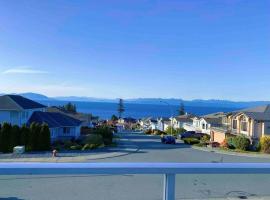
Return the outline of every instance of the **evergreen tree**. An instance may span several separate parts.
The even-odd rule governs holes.
[[[182,101],[179,108],[179,115],[184,115],[185,113],[185,109],[184,104]]]
[[[4,153],[6,153],[10,152],[10,134],[12,127],[9,123],[4,123],[2,126],[0,134],[0,151]]]
[[[77,109],[75,104],[73,104],[70,102],[67,103],[67,104],[62,107],[61,108],[66,111],[69,112],[73,113],[77,113]]]
[[[24,124],[21,129],[20,140],[20,144],[25,146],[26,148],[27,150],[30,144],[29,138],[30,136],[30,129]]]
[[[113,121],[117,121],[118,119],[118,117],[116,115],[112,115],[111,120]]]
[[[10,136],[10,150],[12,151],[14,147],[20,144],[20,127],[16,125],[13,125],[11,129]]]
[[[51,139],[50,136],[50,132],[49,128],[47,124],[42,124],[41,129],[39,135],[39,149],[42,150],[49,150],[50,148],[50,143]]]
[[[124,106],[124,102],[123,99],[119,99],[118,108],[117,110],[119,114],[119,120],[121,118],[123,113],[125,110]]]
[[[39,149],[38,138],[39,137],[40,125],[36,123],[33,122],[30,126],[30,131],[29,144],[30,150],[34,151]]]

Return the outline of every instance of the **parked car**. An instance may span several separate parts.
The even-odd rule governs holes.
[[[162,137],[161,138],[161,142],[164,144],[176,144],[176,138],[173,136],[164,136]]]
[[[201,133],[197,133],[194,131],[187,131],[187,132],[180,134],[179,137],[180,139],[189,138],[193,138],[200,139],[206,134]]]

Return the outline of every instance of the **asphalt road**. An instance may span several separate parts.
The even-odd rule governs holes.
[[[71,200],[78,199],[82,200],[86,199],[95,200],[162,200],[162,191],[163,177],[160,175],[111,175],[59,176],[51,175],[53,176],[0,176],[0,199],[19,200],[23,199],[44,200],[54,199],[52,200],[64,199]],[[177,175],[176,182],[176,199],[232,199],[232,197],[242,199],[270,199],[270,192],[269,188],[270,182],[270,175],[253,175]],[[193,149],[189,146],[182,143],[175,145],[165,145],[160,143],[159,137],[148,136],[142,135],[130,134],[122,137],[121,142],[127,145],[136,145],[139,149],[136,153],[132,153],[128,155],[111,158],[88,161],[91,162],[269,162],[270,159],[253,158],[238,156],[223,155],[211,152],[205,152]]]

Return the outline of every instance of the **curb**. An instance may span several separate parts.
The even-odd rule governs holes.
[[[266,154],[255,154],[257,153],[252,154],[236,152],[230,152],[222,150],[214,149],[215,148],[210,149],[206,147],[201,147],[191,146],[192,149],[193,147],[193,149],[202,151],[214,153],[226,155],[237,156],[245,157],[260,158],[266,158],[270,159],[270,155]]]
[[[98,160],[102,159],[118,157],[127,155],[138,152],[139,150],[137,146],[129,146],[125,148],[118,148],[114,151],[116,152],[102,153],[96,153],[91,155],[87,155],[75,156],[74,157],[70,156],[64,157],[66,156],[58,157],[54,157],[56,158],[51,157],[35,158],[6,158],[0,159],[0,162],[57,162],[55,163],[60,162],[85,162],[93,160]]]

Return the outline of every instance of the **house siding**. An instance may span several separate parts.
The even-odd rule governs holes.
[[[0,124],[7,123],[11,123],[9,124],[21,126],[24,124],[26,124],[29,119],[33,113],[33,112],[38,111],[44,111],[44,108],[39,108],[35,109],[26,109],[22,111],[0,111]]]

